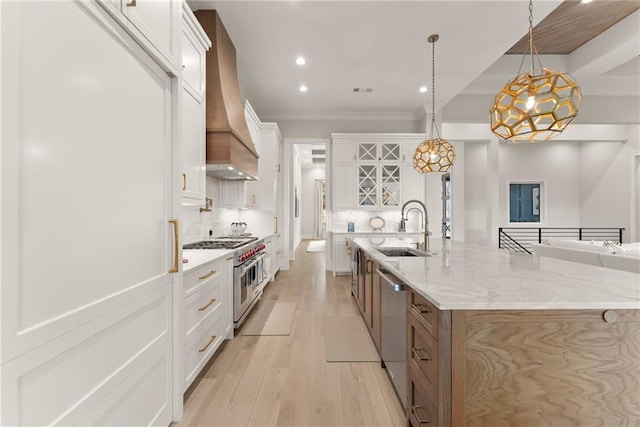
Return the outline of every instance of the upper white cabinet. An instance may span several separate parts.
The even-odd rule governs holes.
[[[423,139],[422,135],[355,134],[333,134],[332,139],[332,195],[333,209],[349,209],[358,208],[365,209],[398,208],[405,201],[413,198],[424,199],[424,177],[412,168],[412,154],[417,144]]]
[[[204,205],[206,174],[206,138],[205,77],[205,53],[212,44],[191,11],[186,6],[183,10],[183,22],[181,38],[182,51],[181,58],[181,104],[182,180],[182,200],[184,205]]]
[[[334,163],[351,163],[357,161],[358,143],[346,141],[342,141],[338,144],[334,144],[332,148],[332,157]]]
[[[281,151],[282,153],[283,138],[276,123],[262,123],[248,102],[245,102],[245,116],[250,134],[259,155],[258,181],[221,181],[221,195],[220,206],[227,208],[249,208],[272,212],[277,217],[277,203],[280,184],[281,167],[279,161]]]
[[[356,166],[354,162],[349,163],[337,163],[332,166],[333,178],[332,177],[333,209],[352,209],[357,206],[356,185]]]
[[[181,8],[182,1],[178,0],[98,0],[108,12],[122,24],[124,28],[134,36],[148,52],[163,64],[165,69],[176,76],[178,72],[179,54],[180,50],[179,31]]]
[[[181,170],[173,154],[179,149],[173,133],[177,91],[171,76],[109,15],[94,2],[70,1],[44,2],[0,2],[0,50],[2,107],[0,118],[2,130],[0,165],[1,196],[0,299],[1,397],[0,425],[167,425],[172,421],[173,341],[173,292],[179,281],[179,254],[180,242],[174,240],[173,219],[179,215],[179,193],[175,181]],[[57,64],[44,72],[43,64]]]

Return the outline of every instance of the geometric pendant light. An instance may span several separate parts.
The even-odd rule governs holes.
[[[428,42],[432,44],[432,117],[431,128],[429,138],[424,141],[416,148],[413,159],[414,168],[419,172],[423,173],[436,172],[447,172],[452,166],[455,160],[455,148],[445,139],[441,138],[436,125],[435,116],[435,43],[440,37],[436,34],[428,36]],[[434,128],[437,135],[434,139]]]
[[[521,73],[526,53],[523,57],[517,77],[507,83],[496,96],[490,110],[490,122],[492,132],[501,138],[511,142],[524,141],[532,142],[548,140],[559,134],[574,120],[578,113],[582,98],[581,91],[574,79],[568,73],[550,70],[543,67],[533,41],[533,0],[529,0],[529,55],[531,62],[531,68],[529,72]],[[534,69],[534,55],[540,68]]]

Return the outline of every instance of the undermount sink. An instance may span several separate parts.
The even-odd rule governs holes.
[[[386,256],[391,257],[424,257],[433,256],[432,253],[406,247],[386,247],[384,248],[376,248],[376,250]]]

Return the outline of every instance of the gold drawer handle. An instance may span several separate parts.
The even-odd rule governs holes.
[[[412,348],[412,352],[416,358],[420,360],[421,361],[425,361],[432,360],[428,357],[425,357],[421,356],[419,352],[424,350],[422,349],[420,349]]]
[[[182,176],[182,190],[186,190],[187,177],[186,174],[183,173]]]
[[[216,302],[216,299],[214,298],[212,298],[209,303],[208,303],[204,306],[200,308],[198,308],[198,311],[203,311],[205,310],[214,303]]]
[[[276,253],[278,255],[282,252],[279,250],[277,250]]]
[[[125,5],[128,7],[136,7],[137,5],[137,0],[132,0]]]
[[[216,338],[215,334],[214,336],[211,336],[210,340],[208,342],[203,348],[198,351],[200,352],[204,352],[213,342]]]
[[[226,259],[227,261],[232,260],[233,260],[233,256],[228,257]]]
[[[412,304],[412,308],[422,314],[426,314],[431,312],[430,311],[426,306],[418,304]]]
[[[199,277],[199,280],[204,280],[208,278],[217,273],[217,271],[213,270],[212,269],[209,273]]]
[[[418,415],[417,413],[417,409],[419,409],[422,407],[413,405],[411,408],[411,410],[417,420],[419,424],[429,424],[430,422],[426,420],[421,419]]]

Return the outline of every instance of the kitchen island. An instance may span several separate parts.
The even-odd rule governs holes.
[[[621,271],[452,242],[433,241],[431,247],[435,255],[426,257],[387,257],[376,250],[381,247],[407,246],[404,242],[387,239],[382,246],[375,246],[367,239],[352,239],[376,265],[385,268],[411,288],[407,292],[407,417],[411,425],[466,426],[640,426],[640,275]]]

